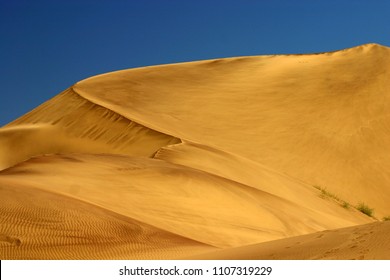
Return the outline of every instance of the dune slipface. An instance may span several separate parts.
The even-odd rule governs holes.
[[[390,215],[390,178],[387,171],[390,167],[390,116],[390,49],[376,44],[369,44],[330,53],[299,55],[280,55],[230,58],[130,69],[99,75],[79,82],[30,112],[0,129],[0,258],[5,259],[176,259],[180,258],[229,259],[363,259],[390,259],[390,250],[386,237],[390,229],[387,223],[377,221]]]

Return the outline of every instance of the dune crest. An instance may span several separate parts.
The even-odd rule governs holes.
[[[209,146],[243,156],[313,185],[323,186],[356,204],[361,201],[374,205],[379,216],[389,215],[390,209],[386,199],[378,199],[376,193],[381,192],[388,200],[390,196],[389,179],[384,174],[390,164],[390,160],[385,155],[390,146],[388,142],[389,122],[388,103],[390,88],[390,49],[376,44],[369,44],[335,52],[313,55],[286,55],[232,58],[131,69],[101,75],[84,80],[72,86],[75,92],[92,102],[108,108],[152,129],[184,140]]]
[[[95,76],[79,82],[35,109],[0,129],[0,189],[3,208],[0,223],[0,258],[17,258],[104,258],[158,259],[203,256],[212,258],[241,256],[251,258],[264,258],[255,251],[265,246],[278,258],[351,258],[356,255],[321,254],[330,249],[319,241],[307,243],[318,248],[318,255],[287,254],[283,246],[295,238],[305,241],[310,235],[329,230],[350,233],[347,227],[358,226],[355,230],[365,232],[371,223],[380,233],[378,240],[389,230],[386,223],[372,223],[390,215],[390,178],[387,171],[390,167],[390,113],[390,49],[377,44],[365,45],[327,53],[226,58],[123,70]],[[365,203],[371,212],[357,211],[357,203]],[[44,245],[40,231],[47,226],[42,234],[50,241]],[[97,248],[101,253],[93,255],[90,248]],[[377,256],[390,258],[389,254],[381,252]],[[83,233],[81,229],[86,226],[91,230]],[[375,259],[375,253],[363,255]]]
[[[73,92],[72,89],[68,89],[20,118],[0,129],[0,171],[32,157],[46,154],[87,153],[109,153],[151,157],[162,146],[181,142],[177,138],[157,132],[141,125],[103,107],[92,103]]]

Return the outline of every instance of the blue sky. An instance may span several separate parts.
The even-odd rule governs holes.
[[[372,42],[390,46],[390,1],[360,0],[301,0],[127,0],[23,0],[0,0],[0,126],[20,116],[59,93],[79,80],[102,73],[135,67],[225,57],[269,54],[306,53],[336,50]]]

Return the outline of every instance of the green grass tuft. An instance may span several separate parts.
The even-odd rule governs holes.
[[[359,203],[356,207],[356,209],[370,217],[373,217],[374,209],[369,207],[369,206],[364,203],[360,202],[362,203]]]
[[[319,186],[314,185],[316,186],[312,186],[321,191],[320,197],[321,196],[323,198],[330,198],[334,199],[338,201],[341,201],[336,195],[326,190],[328,189],[324,188],[323,188]]]
[[[347,202],[341,199],[336,195],[328,191],[327,189],[317,185],[312,186],[317,189],[321,191],[320,197],[324,199],[332,199],[336,201],[338,203],[344,208],[346,209],[350,209],[350,204]]]
[[[350,209],[350,204],[348,202],[344,201],[342,203],[342,207],[346,209]]]

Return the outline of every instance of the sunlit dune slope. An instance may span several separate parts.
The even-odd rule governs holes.
[[[330,228],[369,222],[368,218],[360,213],[346,210],[334,203],[324,200],[320,201],[316,209],[312,209],[265,192],[212,174],[154,159],[128,157],[115,155],[79,155],[47,156],[36,158],[2,172],[0,178],[0,185],[9,185],[22,184],[31,188],[72,197],[161,229],[206,244],[222,248],[237,246],[298,235]],[[315,200],[319,195],[314,193],[305,197]]]
[[[292,260],[322,259],[337,260],[349,260],[360,259],[377,260],[390,259],[390,241],[389,237],[390,231],[390,222],[378,222],[369,224],[334,230],[319,232],[312,234],[295,237],[253,245],[242,247],[216,251],[191,257],[195,259],[242,259],[246,260],[251,259]]]
[[[125,70],[99,75],[79,82],[35,109],[0,129],[0,258],[46,258],[50,259],[95,258],[163,259],[202,256],[234,258],[236,253],[243,258],[260,258],[273,256],[279,258],[356,258],[353,247],[350,254],[325,254],[327,250],[351,245],[346,235],[363,235],[372,224],[374,233],[383,236],[388,230],[388,223],[371,223],[390,214],[390,114],[390,49],[375,43],[335,52],[305,55],[281,55],[231,58],[156,66]],[[312,245],[319,249],[305,254],[286,252],[283,245],[293,241],[298,238],[303,250]],[[353,229],[325,232],[325,237],[334,238],[336,243],[311,242],[314,233],[367,224]],[[362,214],[355,207],[360,201],[375,209],[372,217]],[[387,246],[387,243],[371,241],[364,246]],[[264,253],[258,255],[257,246],[266,246]],[[374,258],[373,254],[364,254],[364,258]],[[384,259],[390,256],[378,252]]]
[[[270,169],[246,158],[201,145],[192,143],[182,143],[161,148],[154,157],[168,162],[183,165],[219,176],[271,194],[295,203],[313,211],[318,212],[326,213],[329,217],[317,217],[323,221],[329,220],[329,228],[344,226],[367,222],[367,217],[358,215],[354,209],[340,207],[344,203],[333,198],[324,196],[319,190],[308,184],[296,179]],[[301,214],[289,212],[291,216],[299,215]],[[280,209],[276,205],[275,208]],[[343,218],[337,222],[342,216]]]
[[[355,204],[362,200],[376,209],[376,213],[379,217],[390,214],[390,178],[387,171],[390,167],[390,114],[390,49],[376,44],[370,44],[330,53],[307,55],[286,55],[232,58],[126,70],[96,76],[77,83],[73,88],[81,96],[155,130],[189,141],[213,147],[246,157],[309,183],[323,186]]]

